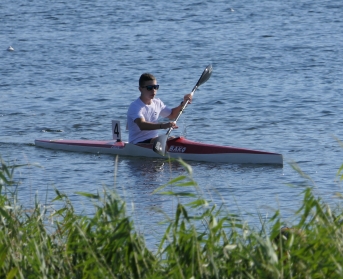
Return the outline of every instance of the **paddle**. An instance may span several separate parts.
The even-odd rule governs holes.
[[[171,132],[173,128],[171,127],[170,127],[165,135],[160,135],[155,141],[153,145],[153,151],[163,156],[165,156],[166,150],[166,144],[168,137]],[[211,64],[206,67],[198,81],[194,87],[191,93],[192,96],[199,86],[206,82],[210,77],[212,72],[212,66]],[[183,106],[174,122],[177,122],[184,110],[187,106],[189,102],[188,99],[187,101]]]

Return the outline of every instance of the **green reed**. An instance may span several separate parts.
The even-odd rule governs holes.
[[[143,236],[137,233],[131,219],[127,216],[124,202],[114,193],[107,190],[102,194],[78,193],[92,201],[95,213],[91,216],[86,216],[76,213],[68,197],[57,190],[53,203],[58,203],[58,210],[43,206],[36,202],[29,208],[19,205],[16,199],[16,182],[13,177],[14,171],[18,166],[8,166],[1,160],[0,179],[0,278],[200,278],[343,278],[343,248],[342,211],[340,206],[333,210],[319,197],[315,197],[309,185],[303,192],[303,202],[295,214],[292,228],[284,228],[280,212],[278,210],[259,231],[252,229],[236,215],[231,213],[219,206],[210,204],[204,197],[197,183],[193,180],[191,167],[182,161],[178,161],[185,167],[185,175],[175,178],[158,188],[154,193],[176,197],[178,201],[175,212],[172,218],[165,214],[167,227],[156,252],[151,252],[146,246]]]

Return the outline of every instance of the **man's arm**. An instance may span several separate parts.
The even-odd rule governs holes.
[[[172,111],[171,114],[167,117],[171,120],[175,120],[180,112],[183,106],[184,102],[183,101],[180,105],[174,108],[172,108]]]
[[[172,127],[174,128],[172,129],[178,128],[176,125],[171,122],[163,123],[153,123],[145,121],[145,119],[143,118],[136,118],[134,121],[138,126],[140,129],[141,130],[149,130],[166,129]]]
[[[182,103],[178,106],[174,108],[173,107],[171,114],[167,117],[171,120],[175,120],[179,114],[184,104],[188,101],[189,101],[188,103],[190,104],[192,100],[192,97],[191,92],[190,94],[186,94],[184,97],[184,99]]]

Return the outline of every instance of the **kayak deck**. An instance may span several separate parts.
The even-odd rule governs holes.
[[[167,141],[167,152],[166,157],[177,158],[181,158],[184,160],[227,163],[275,164],[283,165],[283,159],[281,154],[263,151],[227,146],[222,146],[204,143],[188,140],[183,137],[178,137]],[[105,140],[78,140],[58,139],[54,140],[40,139],[35,139],[35,146],[57,150],[61,150],[77,152],[82,152],[108,154],[127,156],[152,157],[155,158],[165,158],[152,150],[152,144],[133,144],[125,142],[117,142],[113,140],[103,141]]]

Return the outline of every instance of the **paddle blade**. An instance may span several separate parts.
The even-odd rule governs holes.
[[[153,151],[163,156],[165,156],[166,152],[166,144],[168,137],[168,135],[160,135],[154,142],[153,147]]]
[[[198,87],[207,81],[210,77],[212,73],[212,69],[213,69],[211,64],[209,64],[205,69],[203,72],[196,85],[196,87]]]

